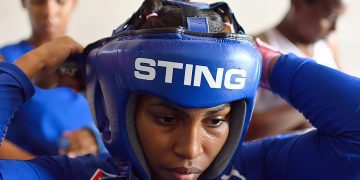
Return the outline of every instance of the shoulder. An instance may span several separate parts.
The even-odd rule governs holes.
[[[0,55],[1,55],[3,60],[9,62],[13,62],[21,56],[29,51],[33,49],[33,46],[30,44],[24,41],[20,41],[20,42],[13,44],[6,45],[0,48]]]
[[[269,32],[270,32],[274,29],[267,29],[267,30],[254,34],[250,35],[253,36],[254,40],[256,38],[259,38],[263,41],[267,43],[269,43]]]
[[[25,46],[30,45],[24,41],[20,41],[20,42],[8,44],[2,47],[0,47],[0,51],[2,52],[6,52],[20,49]]]

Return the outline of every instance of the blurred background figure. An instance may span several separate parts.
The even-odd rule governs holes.
[[[78,91],[78,87],[72,86],[72,82],[61,74],[56,74],[38,83],[35,89],[36,93],[16,114],[8,130],[5,143],[0,147],[0,158],[26,159],[30,159],[36,156],[43,155],[67,154],[73,157],[79,155],[91,153],[96,154],[103,149],[102,143],[98,136],[98,132],[91,117],[87,101]],[[46,42],[65,35],[68,27],[70,17],[77,3],[77,0],[22,0],[21,2],[23,7],[27,12],[30,18],[32,33],[30,37],[15,44],[6,45],[0,49],[1,58],[6,62],[13,63],[22,55]],[[52,87],[58,87],[50,90],[42,89]],[[68,86],[73,88],[64,87]]]
[[[318,61],[318,63],[335,69],[339,69],[339,61],[338,63],[336,44],[334,32],[336,29],[336,24],[339,16],[344,13],[345,5],[342,0],[291,0],[289,9],[287,13],[280,23],[274,27],[258,35],[262,40],[286,53],[293,53],[299,56],[306,57],[310,57]],[[249,140],[259,138],[264,136],[288,133],[298,130],[302,130],[311,127],[302,115],[298,111],[291,107],[283,100],[278,96],[265,89],[260,89],[258,94],[257,101],[247,138]]]

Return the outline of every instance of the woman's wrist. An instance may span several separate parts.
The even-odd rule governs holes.
[[[33,50],[21,57],[15,63],[32,81],[33,82],[37,82],[41,76],[42,72],[46,65],[43,59],[44,55],[43,57],[42,53],[37,50]]]
[[[278,50],[275,49],[269,45],[263,42],[258,38],[256,38],[256,44],[257,48],[261,54],[262,58],[262,69],[261,86],[267,89],[271,89],[269,82],[270,77],[274,66],[281,55],[282,53]]]

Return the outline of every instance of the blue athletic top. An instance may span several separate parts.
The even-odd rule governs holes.
[[[12,119],[14,114],[22,104],[24,104],[27,100],[33,96],[34,92],[33,84],[23,72],[15,65],[2,62],[0,62],[0,121],[0,143],[4,139],[6,129],[10,122],[10,119]]]
[[[35,95],[19,109],[15,114],[8,129],[6,138],[20,147],[35,155],[57,155],[59,149],[58,145],[61,145],[60,140],[64,131],[72,131],[81,128],[90,128],[94,129],[93,134],[98,134],[90,113],[87,101],[84,96],[66,87],[60,87],[46,90],[35,86]],[[4,57],[5,61],[12,63],[24,54],[33,49],[33,46],[26,42],[23,41],[17,44],[6,46],[0,49],[0,53]]]
[[[240,156],[232,162],[232,169],[227,169],[222,178],[240,179],[244,177],[248,179],[352,179],[360,179],[360,79],[317,64],[310,60],[302,59],[290,54],[281,56],[274,68],[270,80],[270,84],[274,92],[279,94],[304,114],[317,129],[302,135],[295,135],[277,136],[251,142],[243,143]],[[101,169],[105,172],[121,176],[121,168],[116,166],[109,160],[92,156],[85,156],[73,159],[62,156],[49,157],[47,156],[28,161],[6,160],[0,161],[0,174],[3,179],[26,178],[51,179],[63,179],[78,178],[87,179],[91,178],[97,169]],[[22,97],[26,96],[21,88],[32,88],[18,85],[17,96]],[[9,119],[8,115],[4,117],[1,112],[0,118]],[[0,90],[10,88],[1,85]],[[12,110],[4,114],[9,115]],[[12,91],[13,96],[17,95]],[[18,104],[12,107],[16,108]]]

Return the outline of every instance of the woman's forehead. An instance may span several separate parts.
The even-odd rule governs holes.
[[[195,109],[188,108],[184,108],[169,101],[167,101],[167,100],[157,96],[145,94],[141,94],[138,98],[138,107],[140,104],[143,105],[153,107],[162,107],[175,111],[179,112],[183,112],[195,110],[211,111],[215,112],[223,110],[227,108],[231,108],[230,103],[222,104],[218,105],[218,106],[202,108],[193,108]]]
[[[342,0],[320,0],[317,4],[324,7],[324,9],[329,10],[329,11],[332,10],[337,10],[344,9],[345,7],[345,2]]]
[[[49,1],[53,1],[59,4],[63,4],[70,1],[75,1],[73,0],[23,0],[23,2],[28,2],[32,4],[43,4]]]

